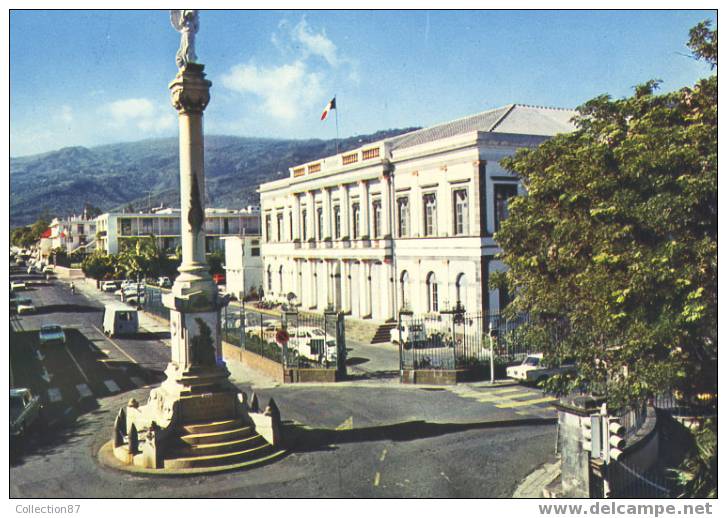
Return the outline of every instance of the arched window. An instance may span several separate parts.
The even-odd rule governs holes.
[[[272,270],[270,264],[267,269],[267,286],[268,292],[272,292]]]
[[[434,272],[430,272],[426,279],[428,304],[427,302],[427,308],[429,312],[438,312],[438,287],[436,277]]]
[[[455,285],[456,297],[456,302],[458,305],[465,306],[467,301],[467,281],[465,273],[461,273],[457,276]]]
[[[409,307],[409,273],[405,270],[401,273],[400,280],[400,305],[402,309]]]

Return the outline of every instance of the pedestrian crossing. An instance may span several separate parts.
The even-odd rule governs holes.
[[[79,401],[87,398],[102,397],[119,393],[123,391],[116,381],[112,380],[103,380],[103,389],[95,391],[86,383],[82,383],[77,385],[67,391],[75,393],[75,400]],[[47,389],[47,401],[50,403],[59,403],[66,399],[74,399],[74,394],[70,394],[66,393],[65,397],[60,388],[56,387],[51,387]],[[149,384],[141,378],[135,376],[130,378],[131,383],[137,388],[149,386]]]
[[[524,411],[531,407],[538,410],[544,410],[549,408],[550,403],[557,401],[555,397],[545,395],[542,391],[516,385],[500,388],[478,387],[463,387],[457,391],[459,396],[477,401],[477,402],[491,404],[499,409],[516,409]]]

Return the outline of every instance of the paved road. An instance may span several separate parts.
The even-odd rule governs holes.
[[[94,453],[110,438],[113,420],[119,407],[132,396],[143,402],[169,358],[169,347],[155,335],[109,342],[98,330],[101,316],[99,303],[71,293],[58,283],[26,292],[38,305],[39,315],[21,317],[13,326],[19,330],[10,341],[15,384],[25,383],[39,389],[48,400],[50,388],[59,388],[61,399],[52,403],[46,419],[24,440],[12,444],[10,494],[19,497],[508,497],[526,475],[551,457],[555,442],[554,412],[536,389],[517,386],[491,387],[486,383],[463,385],[451,388],[413,387],[368,379],[335,385],[308,385],[255,388],[263,402],[274,396],[296,447],[278,462],[249,471],[178,479],[134,476],[99,466]],[[75,328],[67,346],[42,351],[43,361],[36,354],[33,339],[39,323],[51,321]],[[86,384],[92,395],[83,399],[79,386]],[[43,366],[52,377],[49,384],[42,380]],[[248,383],[239,386],[250,391]]]

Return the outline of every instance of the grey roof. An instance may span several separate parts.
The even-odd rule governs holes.
[[[573,131],[576,127],[569,121],[577,113],[573,110],[567,109],[543,107],[515,104],[505,106],[412,132],[388,139],[394,150],[406,148],[474,131],[546,136]]]

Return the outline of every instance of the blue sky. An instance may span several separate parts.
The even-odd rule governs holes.
[[[704,19],[716,20],[710,11],[201,11],[196,52],[213,84],[211,102],[205,113],[206,133],[288,138],[335,138],[335,120],[318,121],[326,102],[336,93],[341,137],[383,129],[434,124],[514,102],[572,108],[604,92],[616,97],[628,96],[633,86],[652,78],[663,79],[665,92],[690,84],[712,73],[707,66],[690,58],[685,44],[689,28]],[[176,116],[170,104],[167,86],[177,72],[174,60],[180,37],[170,25],[168,11],[13,11],[10,16],[11,156],[27,155],[74,145],[86,146],[177,135]]]

